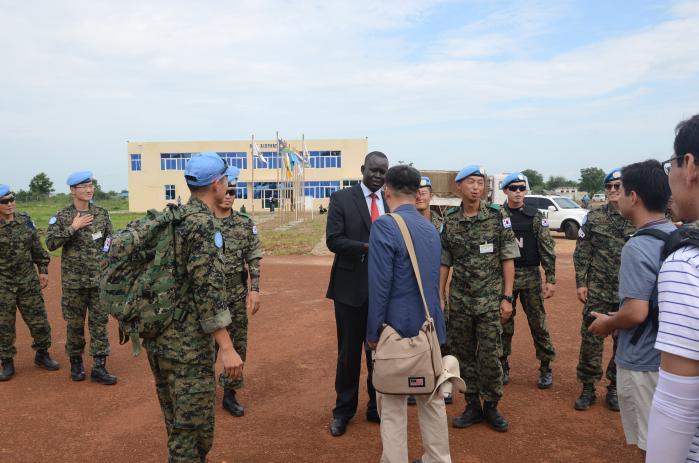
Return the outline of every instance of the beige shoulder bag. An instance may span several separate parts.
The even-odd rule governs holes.
[[[437,333],[425,297],[418,264],[411,236],[404,220],[396,213],[387,214],[397,222],[407,248],[420,292],[425,312],[425,320],[417,336],[410,338],[403,338],[389,325],[385,325],[380,335],[375,352],[373,362],[374,367],[372,381],[376,390],[385,394],[404,394],[408,395],[423,394],[431,394],[435,389],[438,376],[442,373],[442,357]]]

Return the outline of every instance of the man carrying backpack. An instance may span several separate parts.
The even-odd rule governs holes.
[[[223,261],[224,240],[212,212],[217,204],[223,200],[227,189],[226,163],[215,152],[191,157],[185,170],[185,178],[191,193],[190,201],[183,207],[183,220],[175,227],[175,247],[178,251],[177,257],[178,275],[185,275],[182,285],[184,289],[180,303],[185,315],[177,317],[155,338],[144,339],[144,345],[148,352],[149,363],[155,379],[156,389],[167,430],[169,462],[204,462],[212,445],[214,432],[215,375],[214,368],[214,341],[219,347],[218,355],[223,363],[225,377],[235,379],[242,375],[243,363],[233,346],[226,328],[231,322],[231,316],[226,304],[227,297]]]
[[[596,319],[589,327],[589,331],[600,336],[606,336],[618,329],[618,337],[616,355],[618,396],[622,422],[627,443],[645,450],[650,406],[658,379],[660,352],[654,348],[657,332],[657,324],[652,322],[657,314],[657,294],[655,288],[662,261],[662,254],[665,242],[676,228],[664,215],[670,194],[667,178],[660,163],[654,159],[625,166],[622,170],[622,183],[619,200],[619,212],[635,226],[637,231],[622,248],[619,278],[620,311],[604,314],[592,311],[591,315]]]

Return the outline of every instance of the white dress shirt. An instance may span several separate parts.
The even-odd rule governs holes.
[[[379,213],[379,217],[385,214],[383,199],[383,187],[375,192],[376,196],[376,202]],[[370,217],[371,215],[371,206],[372,200],[371,196],[372,192],[368,187],[361,182],[360,185],[364,195],[369,212]]]

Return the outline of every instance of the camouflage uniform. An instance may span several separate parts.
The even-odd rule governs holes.
[[[451,209],[444,219],[442,234],[442,251],[441,264],[453,268],[449,297],[450,315],[447,327],[447,350],[459,359],[461,374],[466,384],[466,395],[478,395],[485,400],[495,402],[499,401],[503,394],[501,358],[502,350],[499,295],[502,291],[502,261],[519,257],[519,250],[507,216],[498,206],[489,206],[481,200],[480,212],[474,217],[464,217],[462,208]]]
[[[67,325],[66,352],[69,356],[79,356],[83,354],[85,346],[84,326],[87,315],[90,334],[90,355],[96,357],[109,355],[110,349],[107,329],[108,315],[100,303],[99,294],[100,276],[105,254],[104,250],[105,240],[113,234],[111,221],[107,210],[93,204],[89,204],[89,210],[80,212],[72,204],[58,212],[49,222],[46,243],[50,251],[63,247],[61,262],[62,296],[62,312]],[[72,228],[71,224],[78,213],[82,215],[91,214],[94,218],[92,224],[77,231]]]
[[[262,256],[262,251],[255,224],[247,214],[232,211],[231,216],[219,220],[225,244],[224,251],[224,263],[226,274],[226,290],[228,294],[227,303],[233,322],[227,328],[236,349],[242,360],[246,361],[247,343],[247,332],[248,320],[246,302],[248,291],[248,272],[250,276],[250,291],[259,291],[260,269],[260,260]],[[244,382],[242,377],[238,380],[232,380],[221,375],[219,379],[220,385],[226,389],[237,389],[243,386]],[[248,270],[244,269],[246,264]]]
[[[157,338],[144,340],[144,346],[147,350],[149,363],[155,379],[156,390],[165,421],[168,438],[169,462],[204,462],[213,442],[215,386],[214,358],[215,352],[212,332],[227,327],[232,321],[226,306],[226,290],[222,248],[217,247],[215,241],[218,225],[210,211],[202,201],[192,197],[185,207],[190,215],[176,228],[176,246],[182,250],[180,258],[181,272],[188,275],[190,287],[181,304],[188,312],[183,322],[175,321]]]
[[[37,350],[47,350],[51,345],[51,331],[35,266],[40,274],[48,274],[49,254],[41,246],[36,228],[28,214],[19,212],[14,214],[14,220],[7,222],[0,218],[0,359],[10,359],[16,355],[15,341],[16,337],[15,322],[18,308],[29,329],[33,338],[32,349]]]
[[[602,359],[604,339],[589,332],[588,328],[593,320],[589,312],[595,311],[605,314],[619,310],[618,292],[618,274],[620,267],[621,251],[626,241],[635,231],[632,225],[620,215],[610,203],[589,212],[580,230],[573,258],[575,268],[577,288],[588,287],[588,299],[584,306],[581,327],[581,343],[579,361],[577,368],[577,378],[584,384],[596,383],[602,376]],[[607,367],[606,376],[612,385],[616,385],[616,368],[613,355]],[[613,337],[613,348],[616,353],[616,337]]]
[[[443,220],[443,217],[442,217],[434,212],[435,211],[430,211],[430,220],[433,225],[434,225],[438,232],[441,232]]]
[[[552,361],[555,357],[555,352],[546,323],[546,315],[543,303],[541,280],[539,265],[529,265],[520,258],[515,260],[515,278],[513,296],[516,302],[518,297],[526,314],[536,353],[536,358],[541,361]],[[543,267],[547,283],[555,284],[555,243],[549,232],[548,221],[538,209],[532,208],[528,213],[533,214],[532,231],[536,241],[536,252],[541,265]],[[516,313],[515,308],[510,319],[503,324],[503,357],[506,358],[511,354],[513,337],[515,328],[514,320]],[[514,230],[520,249],[532,243],[524,243],[527,234],[519,232],[513,223]],[[504,209],[511,215],[525,212],[511,211],[509,207],[505,204]]]

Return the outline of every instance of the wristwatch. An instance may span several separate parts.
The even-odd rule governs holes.
[[[507,300],[509,303],[514,304],[514,297],[510,295],[507,295],[501,294],[499,297],[501,301],[503,300]]]

